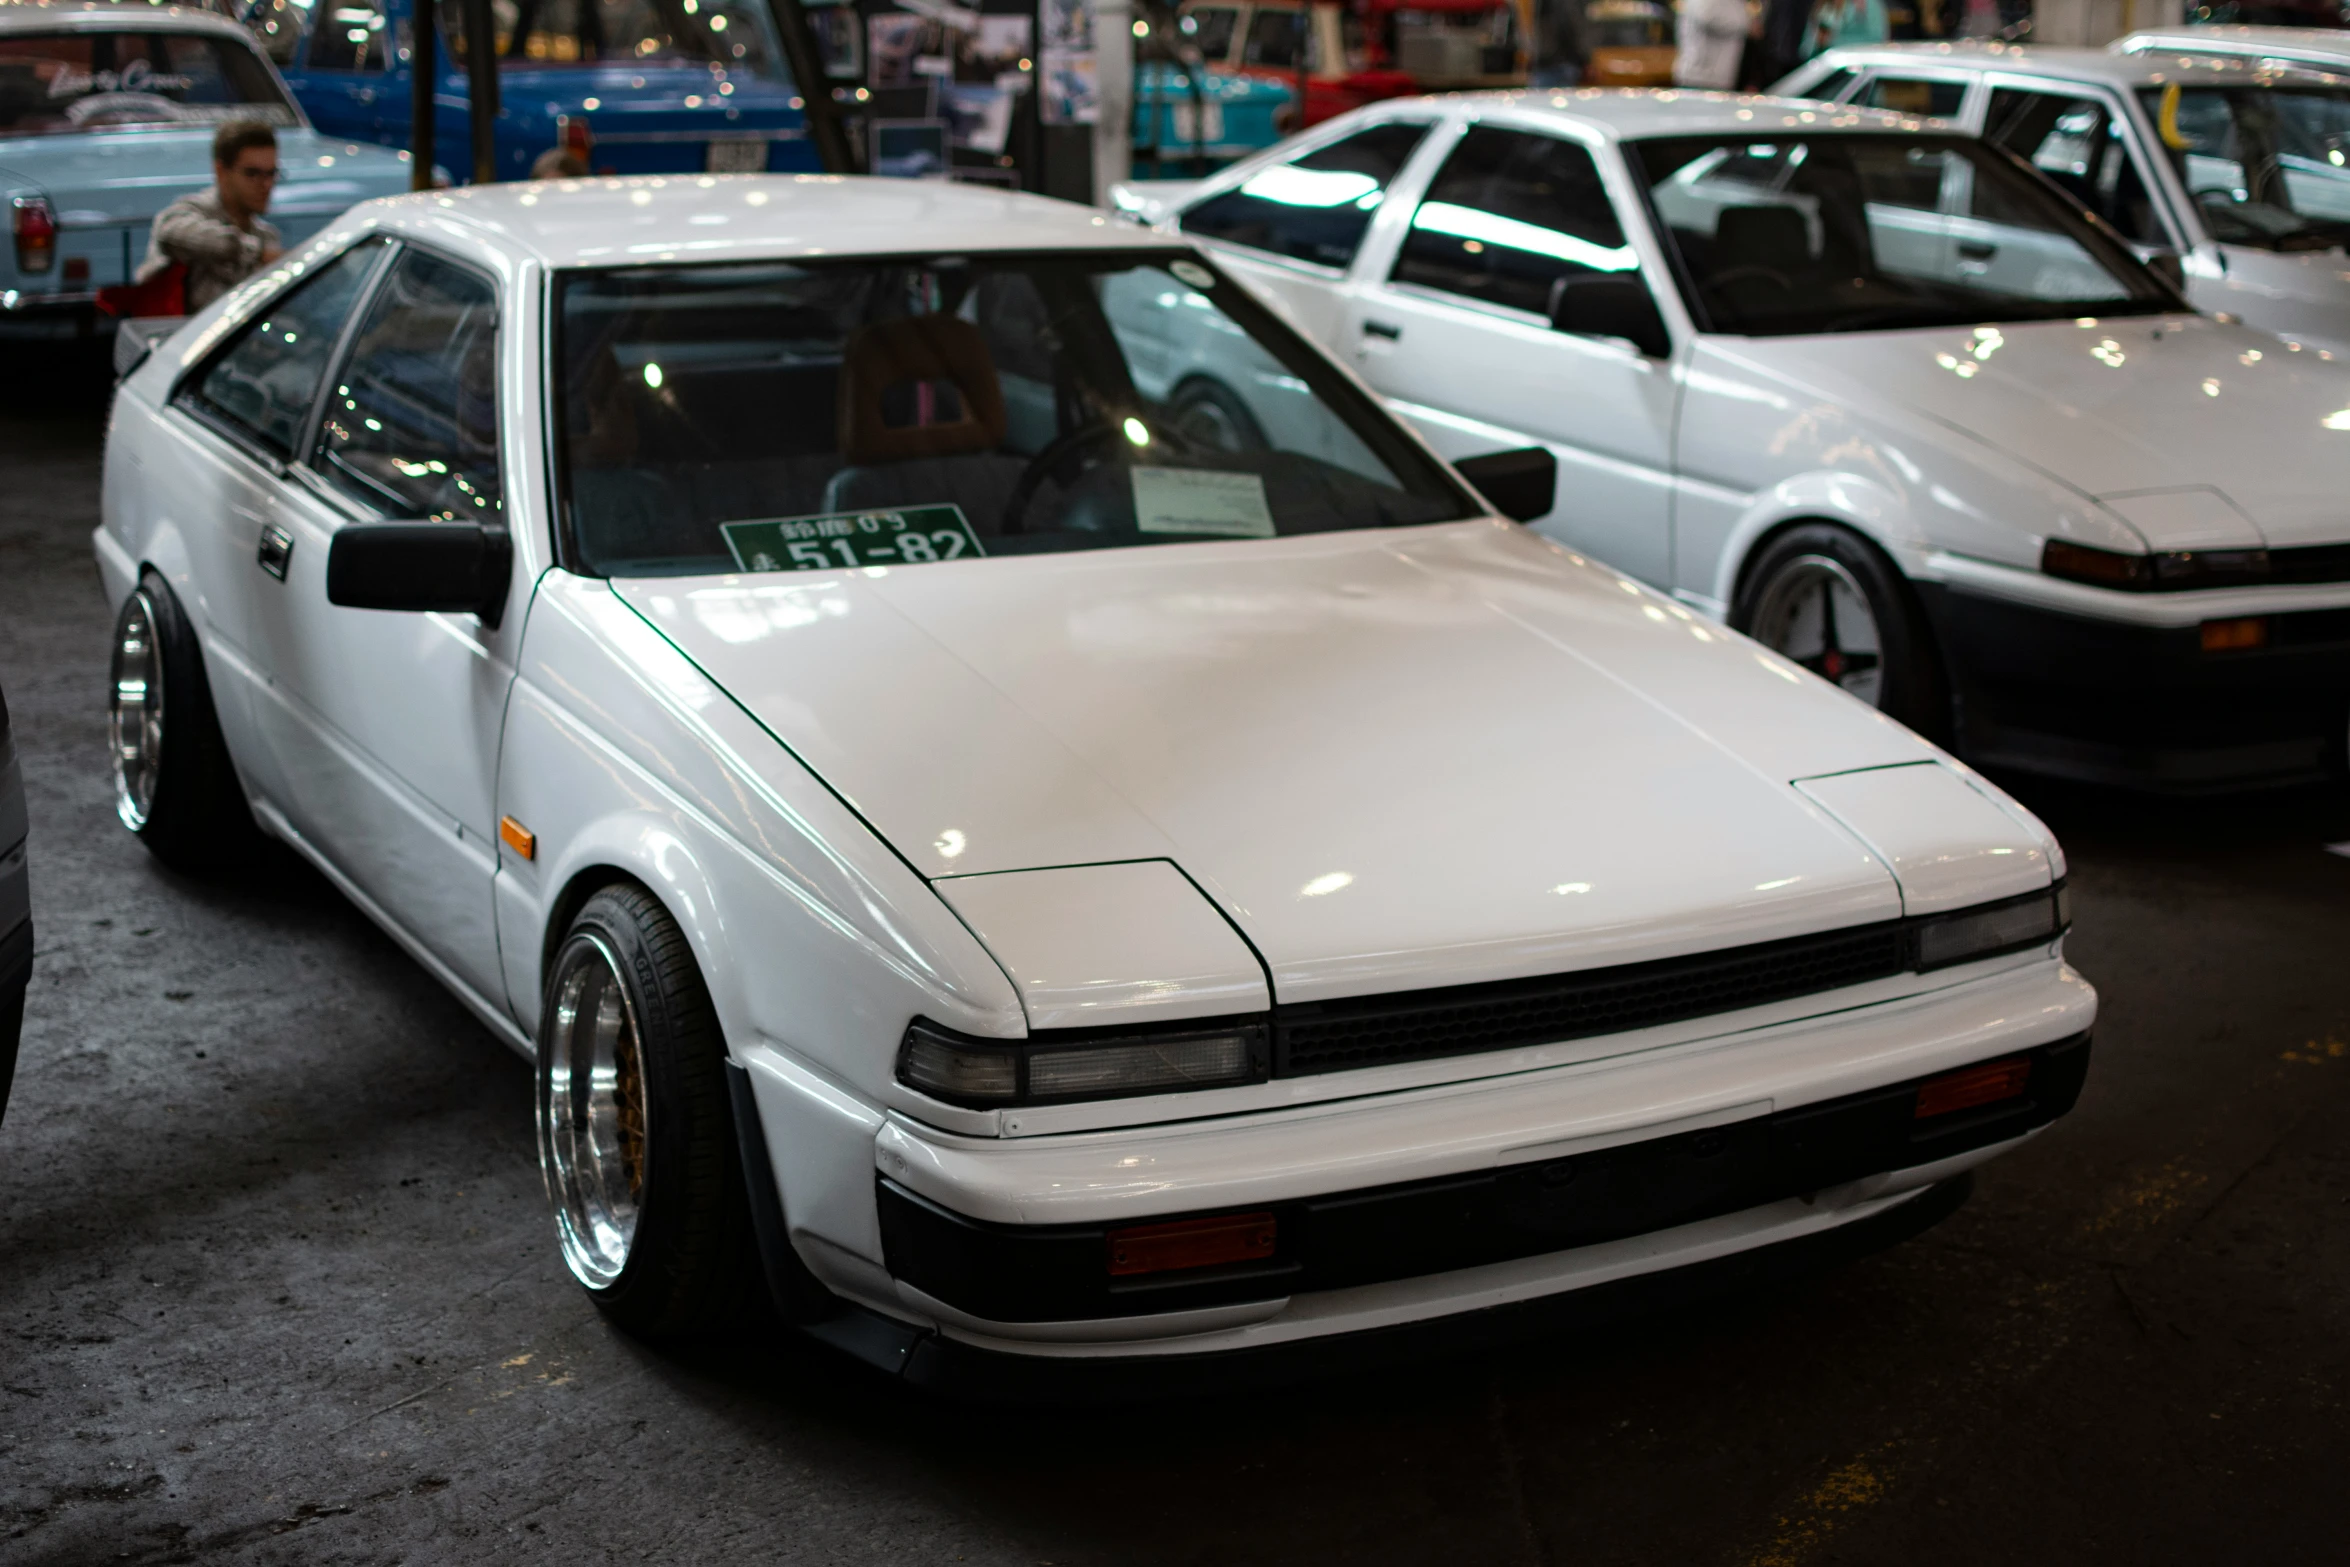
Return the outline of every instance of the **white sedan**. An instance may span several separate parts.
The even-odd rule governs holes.
[[[1751,1278],[1901,1235],[1947,1212],[1967,1170],[2062,1115],[2083,1083],[2095,994],[2062,960],[2064,860],[2030,814],[1914,735],[1779,657],[1498,515],[1337,368],[1189,245],[1041,200],[936,183],[690,177],[478,188],[369,204],[155,350],[116,399],[96,554],[120,611],[112,703],[122,821],[176,864],[237,856],[253,823],[305,855],[538,1068],[540,1142],[563,1258],[611,1319],[652,1335],[726,1322],[759,1278],[812,1331],[911,1378],[1105,1376],[1114,1362],[1191,1379],[1295,1341],[1444,1321],[1490,1335],[1518,1308]],[[1192,373],[1270,390],[1250,449],[1169,368],[1172,318],[1197,328]],[[1550,491],[1546,460],[1490,466],[1491,495]]]
[[[1776,90],[1795,95],[1939,116],[2023,157],[2099,217],[2139,252],[2175,269],[2192,304],[2317,349],[2350,355],[2350,278],[2341,256],[2350,231],[2350,172],[2342,162],[2350,111],[2350,59],[2338,56],[2325,65],[2246,58],[2222,51],[2116,50],[1944,42],[1828,50],[1789,75]]]
[[[2005,154],[1894,112],[1720,94],[1576,91],[1412,100],[1359,110],[1200,186],[1126,188],[1128,209],[1205,244],[1338,353],[1450,457],[1542,442],[1561,460],[1559,489],[1541,530],[1743,630],[1978,762],[2180,791],[2298,781],[2341,772],[2350,708],[2350,367],[2241,326],[2199,317],[2114,236]]]

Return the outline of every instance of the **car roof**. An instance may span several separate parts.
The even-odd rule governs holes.
[[[151,30],[160,24],[174,30],[215,32],[251,41],[251,36],[241,24],[217,13],[174,6],[161,6],[114,0],[0,0],[0,33]]]
[[[383,199],[357,209],[392,229],[425,233],[454,225],[498,249],[560,268],[978,251],[1189,249],[1183,242],[1151,233],[1090,207],[1036,195],[945,181],[818,175],[685,175],[510,183],[465,187]]]
[[[2214,83],[2255,75],[2270,79],[2340,80],[2332,74],[2314,69],[2280,70],[2250,59],[2220,56],[2176,56],[2161,52],[2116,53],[2084,47],[2011,44],[1971,40],[1841,47],[1826,51],[1816,58],[1846,67],[1877,65],[1954,67],[1972,73],[2008,70],[2129,87],[2207,80]]]
[[[2193,52],[2206,49],[2233,52],[2260,50],[2311,53],[2333,58],[2350,57],[2350,31],[2330,28],[2237,24],[2207,26],[2140,29],[2108,47],[2139,54],[2151,50]]]
[[[1811,99],[1695,89],[1609,89],[1581,88],[1523,89],[1437,95],[1386,101],[1356,112],[1368,119],[1401,106],[1437,112],[1507,110],[1519,117],[1576,126],[1607,138],[1622,139],[1683,134],[1744,133],[1772,129],[1879,131],[1956,130],[1940,122],[1908,114],[1858,106],[1830,107]]]

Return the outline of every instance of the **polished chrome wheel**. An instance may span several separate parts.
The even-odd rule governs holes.
[[[119,618],[111,665],[109,725],[119,818],[134,832],[144,830],[152,812],[164,751],[165,695],[163,659],[154,606],[144,587],[134,592]]]
[[[1756,639],[1871,705],[1879,705],[1885,662],[1877,619],[1865,590],[1846,565],[1822,553],[1803,553],[1779,563],[1756,593],[1750,631]]]
[[[540,1139],[542,1161],[567,1266],[590,1289],[609,1288],[627,1265],[645,1198],[648,1125],[645,1078],[637,1018],[612,949],[596,934],[581,932],[567,945],[561,958],[541,1072]]]

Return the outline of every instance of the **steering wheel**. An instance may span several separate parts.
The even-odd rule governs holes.
[[[1026,513],[1042,483],[1049,476],[1064,489],[1084,472],[1100,464],[1118,449],[1116,442],[1132,442],[1126,424],[1143,422],[1132,415],[1120,415],[1077,428],[1054,439],[1031,459],[1008,496],[997,524],[998,534],[1008,536],[1023,532]],[[1189,452],[1191,444],[1163,425],[1145,425],[1150,441],[1143,449],[1163,443],[1171,455]]]

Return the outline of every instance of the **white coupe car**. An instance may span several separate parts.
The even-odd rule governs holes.
[[[251,822],[302,852],[507,1040],[537,1059],[541,1148],[564,1260],[613,1320],[654,1335],[727,1321],[759,1276],[812,1331],[909,1377],[984,1387],[998,1373],[1099,1388],[1115,1364],[1190,1381],[1294,1342],[1423,1323],[1492,1335],[1554,1296],[1606,1309],[1884,1242],[1946,1212],[1966,1171],[2067,1111],[2084,1080],[2095,994],[2062,960],[2064,861],[2032,816],[1919,738],[1770,652],[1497,515],[1342,372],[1189,245],[1043,200],[926,182],[690,177],[478,188],[371,203],[155,350],[116,399],[96,554],[120,615],[112,710],[123,822],[179,864],[236,854]],[[1265,391],[1263,439],[1234,452],[1218,410],[1173,379],[1166,345],[1199,325],[1193,372]],[[1539,457],[1488,471],[1495,495],[1552,480]]]
[[[2250,329],[2196,316],[2114,236],[2006,154],[1894,112],[1759,97],[1585,90],[1400,101],[1356,111],[1208,182],[1121,190],[1130,213],[1202,242],[1353,366],[1439,449],[1454,458],[1540,442],[1560,459],[1559,490],[1539,529],[1750,634],[1978,762],[2183,791],[2302,780],[2342,770],[2350,699],[2350,368]],[[1193,401],[1240,403],[1201,386]]]

